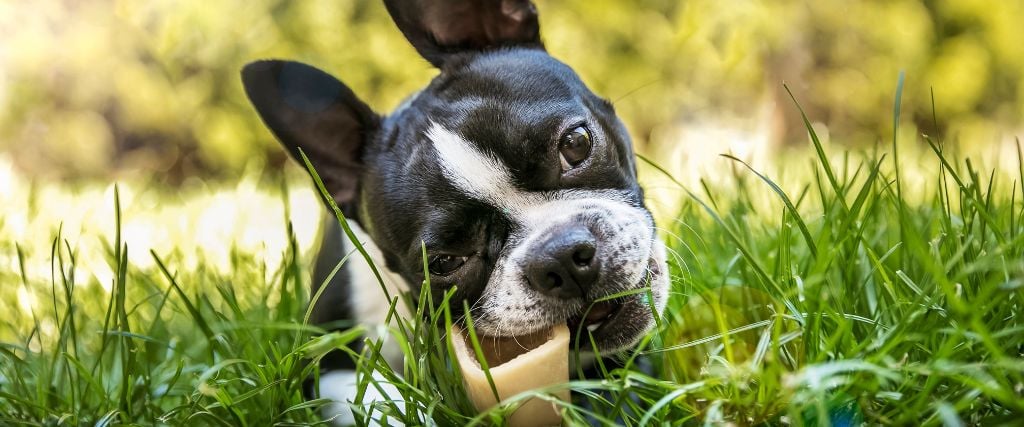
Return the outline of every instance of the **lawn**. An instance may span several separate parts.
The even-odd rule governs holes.
[[[813,140],[807,147],[784,151],[770,168],[749,167],[739,159],[722,158],[720,173],[704,181],[679,182],[665,175],[675,167],[645,160],[642,177],[673,211],[660,213],[659,225],[672,253],[673,294],[659,326],[633,353],[619,356],[624,368],[599,365],[604,377],[573,380],[573,401],[559,403],[569,424],[869,424],[918,425],[1013,424],[1024,414],[1024,190],[1019,146],[1013,168],[987,167],[928,137],[882,143],[863,151],[842,151]],[[68,186],[29,182],[0,167],[0,189],[10,196],[0,211],[0,425],[204,425],[249,426],[323,423],[316,409],[325,402],[303,400],[302,383],[316,371],[312,361],[358,337],[359,330],[328,334],[305,323],[309,265],[320,210],[314,190],[299,175],[272,180],[255,171],[235,184],[186,183],[184,189],[161,189],[141,183]],[[438,331],[452,320],[447,305],[418,307],[421,317],[401,321],[391,332],[407,354],[404,372],[390,372],[370,341],[360,359],[362,371],[376,368],[401,390],[407,402],[404,414],[385,402],[359,409],[376,417],[387,412],[409,424],[459,425],[498,422],[523,396],[483,414],[475,414],[445,354],[451,346]],[[367,375],[361,386],[374,387],[377,380]]]

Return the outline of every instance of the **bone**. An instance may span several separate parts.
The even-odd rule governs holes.
[[[568,360],[570,330],[564,325],[560,325],[548,330],[525,336],[500,338],[479,336],[480,346],[488,365],[499,398],[503,400],[524,391],[567,382],[569,373]],[[453,325],[453,344],[466,386],[467,391],[477,410],[484,411],[498,403],[466,333]],[[515,410],[509,419],[509,427],[538,426],[556,426],[562,424],[562,418],[556,405],[533,397]],[[561,399],[567,401],[570,397],[567,389],[555,394]]]

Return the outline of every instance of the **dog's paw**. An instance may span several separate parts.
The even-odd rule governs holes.
[[[323,412],[324,417],[332,421],[334,426],[346,426],[355,424],[356,420],[353,411],[353,407],[358,407],[369,413],[368,422],[372,425],[405,426],[402,422],[390,415],[382,413],[371,406],[376,402],[392,401],[400,413],[405,413],[405,403],[397,388],[392,385],[381,375],[375,371],[372,375],[380,388],[371,385],[367,386],[359,404],[355,403],[358,391],[358,380],[356,371],[345,370],[329,371],[320,377],[319,392],[321,398],[332,400],[334,402],[324,407]]]

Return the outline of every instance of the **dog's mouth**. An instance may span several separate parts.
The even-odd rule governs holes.
[[[591,350],[590,337],[601,351],[615,351],[634,342],[646,332],[655,315],[647,298],[647,293],[635,294],[598,301],[591,304],[585,308],[577,315],[570,317],[567,321],[573,344],[578,343],[580,349]],[[651,258],[649,262],[648,273],[635,287],[639,289],[651,283],[662,273],[655,259]]]
[[[613,321],[622,310],[622,308],[626,301],[626,298],[617,298],[615,299],[597,302],[592,305],[581,313],[568,319],[568,327],[573,335],[582,334],[584,331],[600,335],[602,328],[614,322]]]

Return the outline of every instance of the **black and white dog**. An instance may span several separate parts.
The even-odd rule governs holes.
[[[642,293],[594,305],[585,319],[583,314],[596,298],[648,286],[659,314],[669,293],[664,249],[637,182],[635,160],[630,138],[610,102],[590,92],[571,68],[548,55],[541,41],[536,9],[529,0],[384,0],[385,5],[400,30],[423,57],[441,71],[430,83],[387,117],[378,115],[341,82],[314,67],[294,62],[269,60],[251,63],[241,71],[245,89],[261,118],[296,159],[303,150],[346,217],[358,224],[361,240],[375,258],[393,295],[403,291],[418,295],[424,279],[420,242],[427,247],[432,295],[438,297],[457,284],[457,299],[468,301],[477,332],[491,336],[522,336],[559,324],[586,327],[604,354],[630,348],[655,324],[652,312]],[[323,324],[347,320],[371,325],[384,323],[389,304],[365,262],[354,256],[330,284],[314,309],[314,321]],[[328,223],[314,272],[313,284],[317,287],[352,246],[332,218]],[[353,372],[341,369],[321,376],[320,395],[344,402],[352,397]],[[341,360],[333,368],[344,368],[352,362]]]

